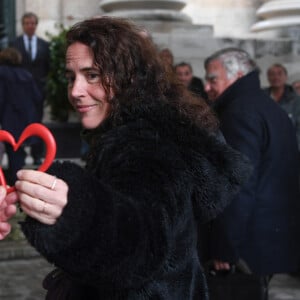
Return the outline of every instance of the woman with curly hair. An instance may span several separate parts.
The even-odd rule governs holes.
[[[30,243],[50,262],[57,267],[44,281],[44,286],[48,291],[46,299],[163,299],[178,300],[207,299],[207,288],[197,252],[197,222],[204,222],[216,216],[228,203],[237,192],[248,175],[248,164],[239,154],[216,138],[218,122],[206,104],[192,97],[181,84],[172,81],[166,71],[151,40],[141,35],[138,28],[126,20],[107,17],[102,17],[83,21],[73,26],[67,34],[66,69],[69,100],[79,114],[84,128],[83,137],[91,146],[85,169],[70,162],[55,162],[47,173],[31,170],[22,170],[17,173],[18,179],[16,183],[17,195],[23,210],[28,216],[22,224],[23,231]],[[16,197],[14,193],[5,199]]]

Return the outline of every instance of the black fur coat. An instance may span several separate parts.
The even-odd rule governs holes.
[[[29,241],[46,259],[62,270],[64,275],[60,282],[54,282],[50,289],[55,290],[62,283],[63,295],[51,297],[55,299],[99,299],[110,300],[121,299],[190,300],[198,300],[207,299],[206,284],[197,254],[197,231],[196,220],[203,222],[215,217],[228,204],[248,175],[248,164],[239,154],[204,130],[200,130],[191,125],[180,123],[166,112],[162,110],[159,114],[124,120],[123,124],[113,127],[106,124],[88,134],[91,144],[91,155],[85,170],[72,163],[54,163],[49,172],[66,181],[69,186],[68,203],[56,224],[51,226],[41,224],[28,217],[22,225],[23,230]]]

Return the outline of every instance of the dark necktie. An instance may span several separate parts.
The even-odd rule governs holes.
[[[30,38],[28,38],[28,52],[30,59],[31,61],[32,59],[32,39]]]

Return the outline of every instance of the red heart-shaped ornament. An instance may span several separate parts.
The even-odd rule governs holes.
[[[41,124],[37,123],[33,123],[26,127],[22,133],[17,143],[14,138],[9,132],[4,130],[0,130],[0,141],[6,142],[12,145],[14,151],[17,151],[20,146],[26,139],[32,136],[36,136],[42,139],[46,146],[46,152],[45,159],[41,165],[38,168],[39,171],[45,171],[49,168],[53,161],[55,157],[56,153],[56,143],[54,138],[52,134],[48,128]],[[7,190],[7,194],[15,190],[15,186],[7,187],[6,180],[1,166],[0,169],[0,184],[4,186]]]

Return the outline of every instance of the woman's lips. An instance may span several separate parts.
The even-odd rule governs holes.
[[[76,106],[76,110],[80,113],[84,113],[89,111],[95,107],[96,105],[94,104],[92,105],[80,105]]]

